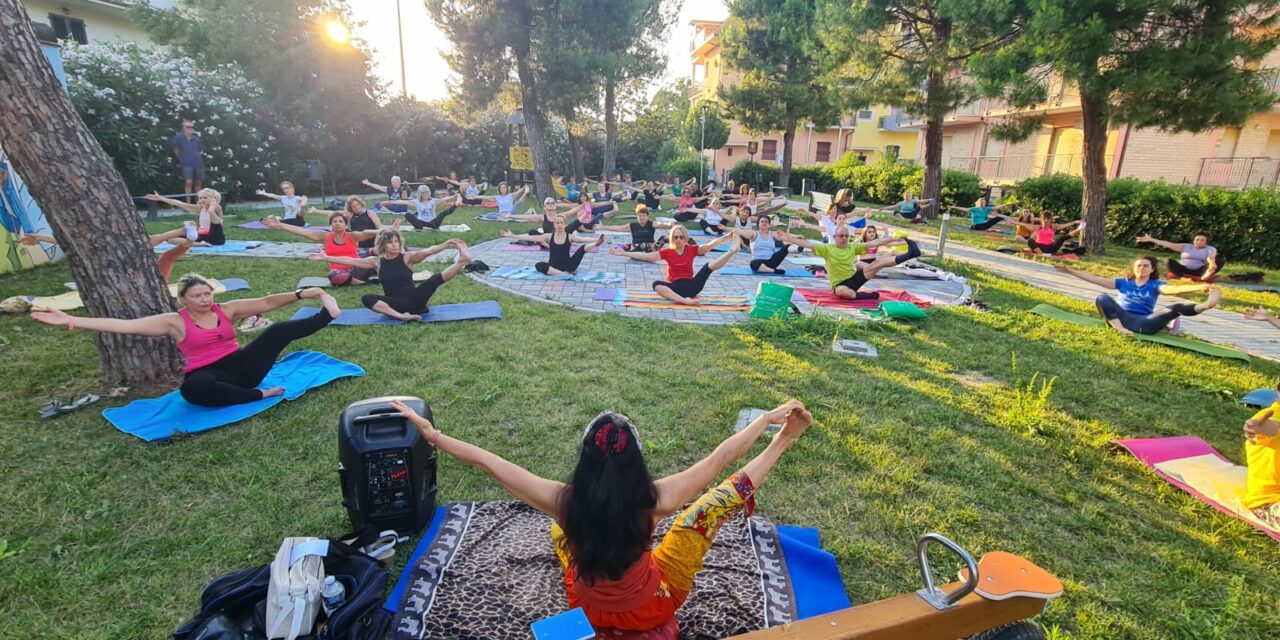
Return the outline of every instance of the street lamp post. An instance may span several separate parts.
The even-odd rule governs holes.
[[[707,108],[705,104],[703,104],[700,118],[701,124],[701,137],[699,153],[700,160],[699,173],[699,177],[698,184],[701,189],[705,176],[704,164],[705,162],[705,128]]]
[[[407,92],[406,75],[404,57],[403,36],[401,20],[401,13],[400,0],[395,0],[396,5],[397,23],[397,32],[399,47],[400,66],[402,87],[402,96],[407,98]]]

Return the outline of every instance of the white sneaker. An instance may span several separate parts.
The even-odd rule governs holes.
[[[1176,317],[1168,326],[1168,332],[1173,335],[1181,335],[1181,317]]]
[[[198,233],[197,228],[193,222],[189,221],[184,221],[183,225],[185,230],[186,238],[189,240],[194,241],[198,239]]]

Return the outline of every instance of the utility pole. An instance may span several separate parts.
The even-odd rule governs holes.
[[[705,159],[705,127],[707,107],[703,104],[700,118],[701,126],[701,137],[699,153],[700,161],[698,185],[702,188],[705,177],[705,171],[704,167]]]
[[[404,58],[403,33],[401,19],[401,13],[400,0],[395,0],[397,17],[397,31],[399,47],[400,65],[402,88],[402,96],[407,98],[407,90],[405,64]]]

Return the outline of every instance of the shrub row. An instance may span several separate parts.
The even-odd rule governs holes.
[[[900,164],[886,161],[873,164],[861,164],[853,154],[847,154],[831,165],[798,165],[792,167],[789,184],[794,194],[800,194],[804,179],[812,180],[815,191],[833,194],[841,188],[852,188],[855,200],[886,204],[899,201],[908,190],[917,196],[921,195],[923,182],[923,167],[919,165]],[[959,171],[943,170],[942,202],[943,206],[971,204],[983,195],[978,176]],[[768,165],[742,160],[731,169],[730,176],[735,182],[752,184],[761,190],[778,181],[779,169],[776,165]]]

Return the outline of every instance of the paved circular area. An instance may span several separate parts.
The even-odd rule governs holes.
[[[516,279],[492,277],[495,270],[504,267],[532,267],[537,262],[546,260],[547,251],[515,251],[507,249],[511,241],[504,238],[481,243],[470,248],[473,258],[484,262],[492,269],[486,274],[468,274],[485,285],[539,302],[563,304],[587,312],[615,312],[626,316],[655,318],[694,324],[724,324],[738,322],[747,318],[745,311],[716,311],[701,309],[667,309],[623,306],[615,303],[605,290],[628,289],[650,291],[652,281],[665,279],[665,264],[638,261],[610,255],[606,251],[610,245],[627,241],[627,235],[606,234],[610,237],[598,252],[586,254],[577,273],[606,272],[621,274],[625,282],[608,284],[542,278]],[[967,284],[950,281],[904,278],[876,278],[865,286],[864,290],[891,289],[901,290],[936,304],[964,304],[972,294]],[[709,278],[703,295],[754,294],[759,284],[770,278],[746,275],[727,275],[717,271]],[[826,278],[776,278],[776,282],[798,288],[826,288],[830,286]],[[805,313],[811,313],[812,307],[798,292],[792,300]],[[741,251],[729,265],[747,267],[751,257]],[[712,253],[696,259],[695,270],[720,254]],[[785,262],[783,268],[804,268]],[[705,242],[706,238],[694,238],[699,242]]]

